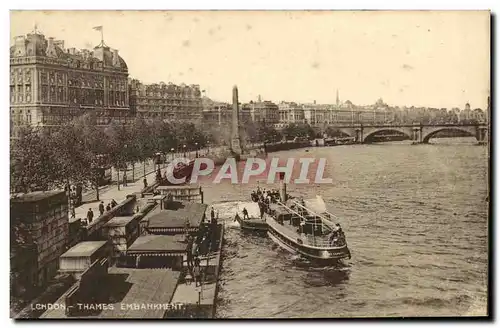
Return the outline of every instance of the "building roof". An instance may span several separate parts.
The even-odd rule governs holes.
[[[165,311],[159,304],[168,304],[171,302],[178,283],[180,272],[161,269],[139,269],[110,267],[106,279],[106,283],[107,287],[106,291],[109,295],[108,301],[103,302],[109,305],[104,309],[95,313],[82,314],[82,318],[128,319],[154,318],[159,319],[163,318]],[[54,306],[53,309],[49,310],[42,314],[41,318],[48,319],[67,318],[63,306]],[[67,294],[66,292],[55,304],[64,305]],[[139,305],[142,309],[134,309],[130,306],[135,304]]]
[[[203,204],[188,202],[183,202],[176,201],[169,203],[169,208],[161,211],[153,215],[148,218],[148,228],[179,228],[185,226],[188,219],[190,227],[198,227],[200,224],[205,214],[207,208],[207,204]]]
[[[66,252],[60,256],[63,257],[85,257],[90,256],[100,249],[102,247],[108,242],[106,241],[83,241],[74,246]]]
[[[187,247],[187,243],[184,243],[184,235],[146,235],[138,237],[132,245],[128,248],[127,252],[181,252],[186,251]]]
[[[11,194],[10,202],[13,203],[37,202],[51,197],[66,193],[62,190],[53,190],[51,191],[39,191],[27,193],[13,194]]]
[[[134,216],[118,216],[113,218],[104,225],[104,227],[120,227],[125,226],[130,222],[134,220]]]
[[[45,38],[44,34],[36,33],[32,33],[25,36],[18,36],[14,45],[10,47],[10,57],[13,58],[21,55],[26,51],[28,56],[48,56],[70,62],[73,61],[80,63],[102,63],[105,67],[117,67],[123,70],[127,70],[127,63],[116,53],[117,59],[118,61],[117,66],[114,65],[113,60],[114,55],[112,49],[102,43],[98,46],[94,47],[93,52],[86,49],[79,51],[73,48],[63,49],[63,42],[49,38]],[[54,52],[49,54],[46,52],[51,49],[51,42]],[[30,50],[34,50],[34,52],[29,53]]]

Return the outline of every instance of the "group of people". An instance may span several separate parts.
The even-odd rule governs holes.
[[[266,190],[264,187],[262,190],[258,186],[256,191],[252,191],[251,196],[252,201],[257,202],[259,206],[261,220],[263,217],[264,213],[270,213],[270,204],[275,203],[280,200],[279,191],[274,189],[270,190]],[[248,217],[248,214],[245,215],[246,208],[243,211],[243,218]]]
[[[334,228],[330,235],[329,240],[330,244],[333,246],[340,246],[344,244],[345,244],[345,235],[339,223],[337,223]]]
[[[270,190],[266,190],[264,187],[261,191],[260,187],[257,187],[257,190],[252,191],[251,196],[252,200],[255,202],[261,202],[276,203],[280,198],[279,191],[274,189]]]
[[[204,218],[202,221],[199,228],[198,234],[195,239],[189,232],[190,226],[189,221],[186,222],[185,231],[186,229],[186,240],[188,244],[187,251],[187,265],[190,275],[195,279],[196,286],[201,285],[201,273],[200,261],[199,254],[208,254],[210,252],[210,248],[214,249],[217,245],[216,244],[218,229],[218,212],[217,216],[214,209],[212,206],[210,213],[210,222],[206,223]]]
[[[117,205],[118,205],[116,201],[112,198],[111,202],[106,205],[106,207],[105,208],[104,203],[105,202],[101,201],[98,207],[98,208],[100,215],[98,216],[102,216],[104,213],[109,211]],[[88,213],[87,211],[86,221],[84,221],[84,224],[87,225],[91,223],[92,223],[94,217],[94,213],[92,209],[93,208],[89,208]],[[74,208],[72,208],[72,210],[71,217],[74,218],[75,216]]]
[[[188,246],[187,249],[187,266],[189,273],[194,279],[196,287],[202,283],[201,278],[201,269],[200,265],[201,261],[199,257],[197,255],[197,251],[193,252],[193,250],[194,240],[192,236],[188,234],[187,239]]]

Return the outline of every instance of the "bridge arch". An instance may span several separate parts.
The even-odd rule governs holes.
[[[442,126],[444,127],[440,127],[434,128],[429,131],[425,131],[425,129],[424,129],[422,137],[422,143],[429,143],[429,140],[438,133],[444,131],[459,131],[467,133],[469,136],[474,137],[479,141],[476,127],[471,127],[449,126]]]
[[[363,143],[368,142],[369,142],[372,137],[377,134],[381,132],[397,132],[402,134],[406,136],[410,139],[412,139],[412,135],[411,134],[407,129],[403,129],[396,127],[385,127],[381,128],[365,131],[363,137]]]

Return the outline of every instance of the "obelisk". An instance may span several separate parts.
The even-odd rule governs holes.
[[[236,85],[233,88],[233,98],[232,121],[232,127],[231,148],[234,153],[239,155],[242,154],[242,150],[241,141],[239,130],[239,114],[238,93],[238,89]]]

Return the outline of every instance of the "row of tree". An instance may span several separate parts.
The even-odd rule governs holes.
[[[113,167],[119,171],[134,163],[147,161],[154,158],[158,152],[187,151],[207,146],[211,137],[193,124],[185,123],[169,123],[161,121],[147,121],[140,119],[135,120],[132,125],[113,124],[106,126],[98,126],[91,115],[83,115],[70,122],[50,129],[39,129],[31,127],[22,127],[19,131],[19,137],[11,141],[10,150],[11,192],[17,193],[66,187],[76,184],[93,185],[97,190],[100,168]]]
[[[231,131],[217,126],[195,125],[190,123],[155,120],[151,121],[138,118],[131,124],[125,125],[116,123],[106,126],[95,125],[95,118],[88,114],[56,127],[39,129],[27,126],[20,128],[18,138],[11,141],[11,156],[10,160],[11,180],[11,192],[25,192],[66,187],[77,184],[90,185],[97,189],[102,168],[114,167],[118,172],[135,163],[155,159],[157,152],[164,153],[191,151],[211,145],[229,145],[231,138]],[[320,136],[309,124],[291,124],[279,132],[272,124],[247,122],[242,127],[242,135],[248,143],[274,143],[285,139],[290,140],[297,137],[310,139]],[[329,129],[326,133],[335,137],[335,131]]]

